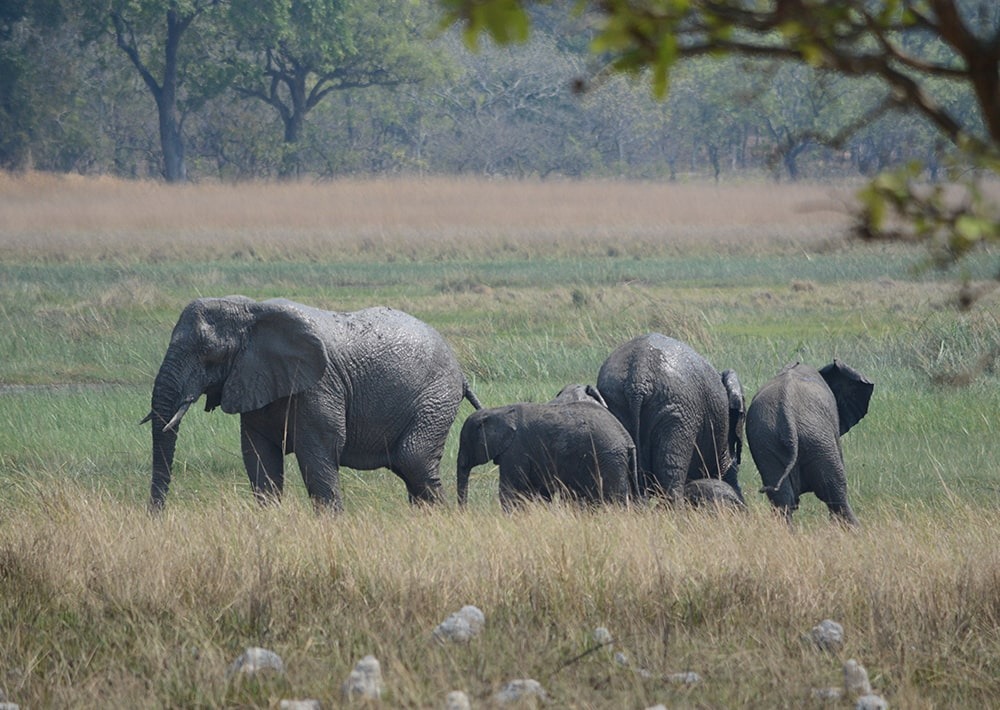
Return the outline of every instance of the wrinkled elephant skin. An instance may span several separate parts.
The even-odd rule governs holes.
[[[295,453],[309,496],[318,508],[341,509],[339,470],[342,465],[365,471],[387,466],[405,482],[411,502],[435,502],[442,496],[438,469],[446,438],[463,396],[479,408],[451,348],[433,328],[405,313],[382,307],[347,313],[328,312],[282,299],[259,302],[240,296],[194,300],[181,313],[153,386],[151,410],[153,453],[150,509],[162,509],[169,484],[178,429],[185,411],[204,394],[206,411],[221,407],[224,412],[240,415],[242,456],[254,494],[262,503],[280,498],[284,484],[283,456]]]

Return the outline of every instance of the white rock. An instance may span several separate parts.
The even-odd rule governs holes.
[[[342,694],[346,700],[356,699],[375,700],[380,699],[383,689],[382,675],[379,661],[371,654],[359,660],[343,685]]]
[[[844,685],[845,693],[851,698],[870,695],[872,690],[866,669],[854,659],[850,659],[843,665]]]
[[[531,679],[519,679],[508,682],[493,698],[497,704],[507,704],[514,703],[530,699],[536,699],[542,702],[547,702],[548,698],[547,694],[544,689],[538,681]]]
[[[450,615],[433,630],[434,637],[442,641],[467,642],[479,634],[485,625],[485,616],[480,609],[472,605],[466,605],[459,611]]]
[[[597,644],[602,645],[609,645],[613,643],[613,638],[610,632],[606,627],[601,626],[596,628],[595,628],[592,634],[593,641]]]
[[[279,706],[280,710],[321,710],[321,705],[319,701],[314,699],[287,699],[280,701]]]
[[[646,710],[667,710],[666,706],[662,704],[657,704],[657,705],[646,708]]]
[[[275,652],[259,647],[249,647],[229,665],[227,676],[231,677],[237,674],[250,676],[267,671],[271,671],[281,674],[285,671],[282,659]]]
[[[0,703],[0,710],[19,710],[19,705],[15,703],[5,701]]]
[[[665,678],[666,681],[673,684],[684,685],[695,685],[701,682],[701,678],[700,675],[692,671],[683,672],[668,674]]]
[[[841,699],[844,694],[844,690],[839,687],[829,687],[825,688],[813,689],[811,695],[814,699],[822,701],[836,701]]]
[[[830,652],[838,652],[843,645],[844,633],[842,625],[827,618],[811,629],[810,633],[810,637],[815,644],[820,650]]]
[[[484,628],[485,622],[485,615],[479,608],[474,605],[466,605],[457,613],[467,620],[474,633],[478,634]]]
[[[619,651],[614,653],[613,658],[616,664],[625,667],[629,666],[629,661],[626,655],[622,652]]]
[[[888,710],[889,706],[887,701],[879,695],[870,694],[859,697],[855,705],[855,710]]]
[[[445,704],[445,710],[471,710],[471,703],[466,693],[462,691],[452,691],[447,696]]]

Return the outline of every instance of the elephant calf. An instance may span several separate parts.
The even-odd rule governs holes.
[[[746,434],[751,453],[764,485],[762,489],[775,507],[781,510],[789,521],[802,493],[811,491],[826,504],[831,513],[850,525],[857,525],[858,521],[847,500],[847,485],[840,437],[864,417],[867,412],[874,385],[853,368],[835,361],[819,370],[798,362],[788,365],[775,377],[763,386],[753,399],[747,413]]]
[[[522,403],[476,411],[467,418],[461,430],[457,472],[458,501],[460,505],[466,505],[468,481],[471,469],[492,460],[499,466],[499,494],[502,507],[508,512],[522,499],[540,499],[550,501],[556,492],[575,501],[627,503],[636,483],[636,457],[634,445],[627,431],[608,410],[589,401]]]
[[[690,479],[685,485],[684,492],[685,501],[693,507],[711,510],[723,510],[746,511],[745,503],[731,486],[719,479],[711,478]]]

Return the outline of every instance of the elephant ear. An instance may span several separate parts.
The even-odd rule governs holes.
[[[745,399],[742,387],[734,370],[728,369],[721,372],[721,378],[727,392],[729,407],[729,427],[728,438],[730,451],[738,465],[741,461],[742,439],[742,431],[746,412]]]
[[[247,333],[244,346],[234,359],[231,371],[222,389],[221,406],[226,413],[242,413],[258,409],[278,399],[302,392],[317,383],[324,373],[327,365],[326,347],[316,332],[316,326],[306,315],[289,305],[268,302],[256,309],[256,318]]]
[[[587,384],[585,388],[585,391],[588,396],[606,409],[608,408],[606,401],[596,386]]]
[[[819,371],[834,395],[838,409],[840,436],[844,435],[867,414],[869,404],[875,385],[856,370],[836,360]]]
[[[482,442],[488,459],[498,464],[498,459],[508,449],[518,430],[520,414],[516,407],[509,406],[495,411],[492,415],[484,418],[480,422],[480,429],[478,433],[482,438]]]

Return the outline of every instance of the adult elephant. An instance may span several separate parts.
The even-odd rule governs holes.
[[[142,422],[153,421],[150,508],[162,509],[169,485],[179,424],[187,409],[204,394],[206,412],[221,406],[224,412],[241,414],[241,452],[254,494],[262,502],[280,498],[284,483],[283,456],[294,452],[310,498],[318,508],[342,509],[338,470],[343,465],[364,471],[386,466],[404,480],[411,501],[435,502],[442,496],[438,469],[446,438],[463,396],[480,408],[450,347],[432,327],[405,313],[380,306],[350,313],[328,312],[283,299],[258,302],[242,296],[198,299],[187,305],[179,317],[153,387],[150,413]]]
[[[639,460],[640,494],[662,493],[672,502],[684,501],[684,486],[689,479],[719,478],[731,486],[741,501],[743,497],[738,482],[745,408],[742,389],[735,372],[730,369],[720,373],[703,357],[685,343],[658,333],[637,336],[614,350],[600,368],[597,385],[610,410],[623,424],[634,440]]]
[[[467,418],[461,430],[457,466],[458,504],[466,505],[469,476],[472,468],[492,460],[499,466],[499,496],[503,510],[510,511],[521,499],[538,499],[550,501],[557,491],[575,501],[627,504],[636,477],[636,456],[633,442],[618,420],[605,408],[589,401],[521,403],[476,411]]]
[[[788,365],[760,389],[753,399],[747,414],[746,433],[752,456],[770,501],[790,522],[792,514],[798,507],[801,494],[810,491],[826,504],[831,514],[850,525],[857,525],[858,521],[847,499],[847,484],[840,438],[866,415],[874,387],[860,372],[836,360],[819,370],[798,362]]]

